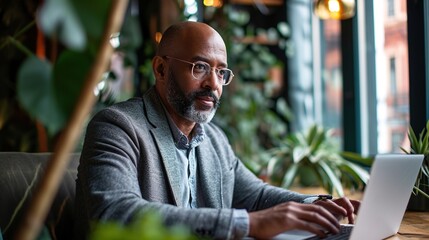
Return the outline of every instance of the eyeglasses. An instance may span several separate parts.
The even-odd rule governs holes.
[[[213,68],[215,72],[217,77],[221,84],[225,86],[226,85],[230,84],[234,76],[233,72],[230,69],[226,68],[215,68],[210,66],[207,62],[201,61],[191,62],[176,58],[168,56],[164,56],[164,58],[172,59],[186,63],[191,64],[192,66],[191,72],[193,77],[198,80],[201,80],[210,76],[212,70]]]

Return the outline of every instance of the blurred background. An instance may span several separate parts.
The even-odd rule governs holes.
[[[154,83],[151,60],[162,33],[170,24],[180,21],[198,21],[207,23],[219,31],[224,38],[228,49],[228,62],[235,75],[233,83],[225,88],[221,106],[214,121],[225,130],[237,155],[255,172],[263,178],[265,167],[272,156],[269,151],[282,145],[285,138],[295,133],[305,132],[315,126],[330,135],[327,141],[339,151],[350,151],[366,157],[379,153],[402,152],[400,147],[409,147],[407,132],[410,124],[420,131],[428,118],[428,21],[428,3],[424,1],[386,0],[369,1],[359,0],[336,1],[288,0],[130,0],[121,32],[111,37],[111,43],[115,48],[110,64],[94,92],[98,100],[93,112],[116,102],[139,96]],[[52,151],[79,95],[85,75],[93,62],[111,1],[97,0],[87,3],[82,0],[44,1],[2,0],[0,11],[0,151],[41,152]],[[332,6],[349,13],[344,18],[326,13]],[[81,139],[76,148],[78,152],[82,144]]]

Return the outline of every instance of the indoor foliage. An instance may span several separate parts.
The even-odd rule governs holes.
[[[79,96],[87,74],[94,61],[99,47],[111,1],[96,0],[89,2],[81,0],[46,0],[41,5],[27,3],[27,12],[11,5],[2,9],[3,13],[2,24],[7,26],[7,36],[0,38],[0,50],[4,51],[8,61],[5,66],[0,69],[2,76],[1,80],[5,93],[0,100],[0,146],[9,151],[24,151],[28,152],[45,151],[52,151],[56,138],[65,126],[73,110]],[[132,18],[126,18],[120,35],[115,38],[121,44],[115,49],[124,53],[126,57],[125,64],[136,64],[134,49],[140,44],[139,30]],[[109,87],[109,81],[116,81],[114,74],[107,74],[99,82],[105,82],[104,86]],[[112,95],[104,102],[100,100],[97,107],[113,102]],[[28,11],[34,11],[27,17],[23,17]],[[98,89],[102,92],[106,89]]]
[[[235,74],[233,82],[224,89],[219,110],[214,120],[226,133],[236,154],[241,158],[245,165],[257,175],[262,177],[263,167],[270,158],[266,151],[277,144],[275,143],[288,132],[288,122],[293,118],[285,97],[273,95],[274,84],[269,73],[272,68],[282,66],[281,62],[271,51],[269,47],[275,46],[284,50],[284,54],[290,53],[289,32],[288,25],[284,22],[279,23],[277,27],[266,29],[253,27],[250,23],[250,16],[248,12],[236,8],[231,4],[226,4],[221,8],[207,8],[205,12],[205,21],[219,31],[225,40],[228,52],[228,65]],[[264,43],[275,43],[270,45]]]
[[[270,150],[271,158],[267,166],[267,175],[268,179],[272,184],[287,188],[295,184],[307,186],[310,185],[323,187],[328,193],[332,194],[335,192],[340,196],[344,196],[344,187],[359,190],[366,184],[369,178],[369,174],[367,170],[362,167],[362,163],[371,164],[369,159],[361,157],[356,157],[356,154],[347,154],[350,156],[355,156],[353,159],[361,164],[354,163],[345,158],[340,150],[338,145],[331,136],[331,131],[317,125],[313,125],[308,130],[287,135],[279,146],[275,147]]]
[[[197,240],[198,238],[194,235],[193,235],[189,229],[181,225],[176,225],[168,227],[163,224],[161,216],[156,212],[149,212],[139,216],[131,223],[125,226],[116,222],[99,222],[91,233],[89,239],[92,240],[163,240]]]
[[[414,191],[412,192],[416,195],[420,194],[428,198],[429,198],[429,166],[429,120],[428,120],[424,129],[420,133],[418,139],[414,130],[410,127],[408,132],[408,136],[410,143],[410,150],[407,150],[401,147],[404,152],[408,154],[423,154],[425,157],[414,186]]]

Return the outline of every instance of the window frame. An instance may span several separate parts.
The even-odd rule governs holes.
[[[429,97],[428,93],[429,89],[429,45],[428,41],[429,27],[429,1],[407,1],[407,13],[408,17],[407,26],[408,30],[409,68],[410,90],[410,124],[418,133],[425,127],[426,122],[429,118]]]
[[[374,8],[371,1],[357,0],[355,18],[341,21],[341,33],[343,68],[343,150],[352,151],[367,155],[377,154],[377,124],[377,120],[376,101],[375,70],[377,64],[374,49]],[[429,5],[429,1],[407,1],[408,54],[409,68],[410,125],[419,132],[424,128],[429,117]]]

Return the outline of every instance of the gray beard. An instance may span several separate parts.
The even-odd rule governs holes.
[[[183,117],[191,121],[198,123],[206,123],[210,122],[213,118],[220,103],[219,99],[209,90],[205,90],[196,92],[192,92],[187,96],[180,88],[175,77],[172,72],[169,71],[167,81],[167,99],[170,104],[177,113]],[[215,101],[214,107],[210,110],[204,111],[197,110],[195,107],[195,98],[198,96],[211,96]]]

